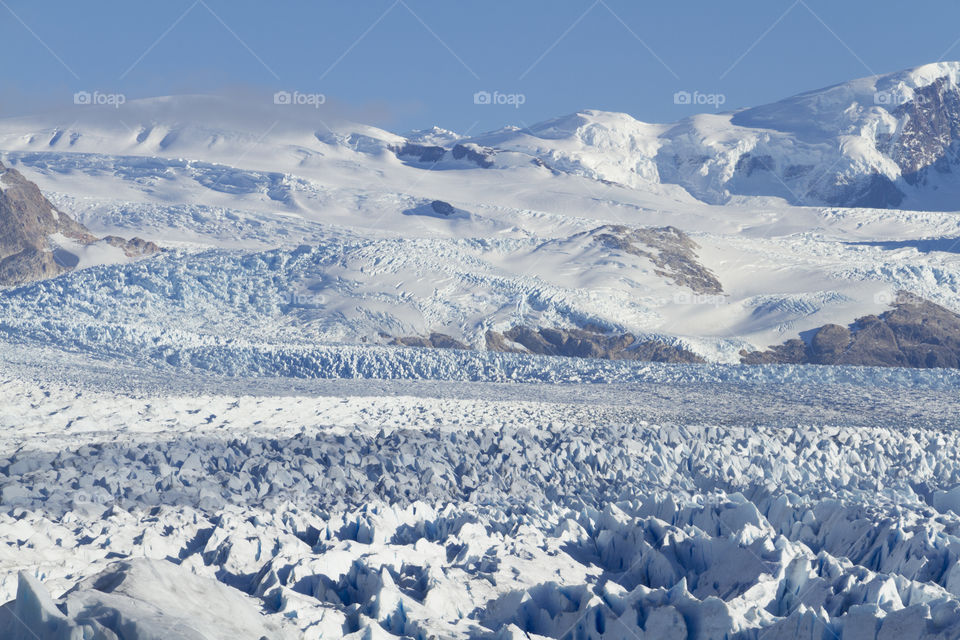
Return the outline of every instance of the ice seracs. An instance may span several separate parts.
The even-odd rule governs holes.
[[[290,380],[234,379],[234,393],[196,394],[191,375],[168,381],[155,395],[124,394],[87,376],[87,383],[1,381],[8,408],[0,441],[0,540],[7,551],[0,555],[0,636],[16,638],[189,638],[446,637],[457,638],[546,637],[623,638],[704,637],[793,638],[812,629],[828,637],[855,638],[862,632],[951,639],[960,629],[960,558],[952,542],[957,533],[958,434],[950,428],[958,407],[956,374],[854,370],[838,381],[824,368],[730,372],[686,371],[660,367],[634,383],[542,385],[521,373],[515,385],[409,385],[355,379],[348,385],[301,386],[301,396],[271,395],[290,386]],[[68,360],[57,371],[77,373]]]

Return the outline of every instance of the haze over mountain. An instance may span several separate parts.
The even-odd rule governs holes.
[[[641,123],[628,115],[587,110],[524,128],[512,127],[472,137],[434,128],[400,136],[376,128],[344,122],[341,117],[311,109],[283,109],[245,94],[242,98],[182,97],[141,100],[85,113],[74,110],[58,118],[25,118],[4,121],[2,143],[5,149],[169,156],[180,152],[209,160],[239,152],[262,136],[268,145],[285,148],[294,155],[336,146],[372,154],[389,151],[407,161],[437,168],[514,168],[532,161],[545,170],[586,176],[641,189],[654,189],[659,185],[679,185],[701,201],[722,204],[739,195],[779,196],[793,204],[946,210],[955,197],[956,141],[960,119],[960,62],[943,62],[812,91],[774,103],[729,113],[700,114],[669,125]]]

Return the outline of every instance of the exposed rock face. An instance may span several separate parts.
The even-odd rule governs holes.
[[[50,243],[50,236],[58,234],[80,244],[90,244],[98,240],[87,229],[56,208],[43,196],[38,187],[15,170],[0,164],[0,285],[14,285],[58,275],[76,267],[77,257],[59,250]],[[138,238],[130,240],[112,236],[105,239],[107,243],[123,249],[128,257],[138,257],[158,252],[159,246]]]
[[[453,157],[458,160],[465,159],[474,163],[483,168],[489,168],[493,166],[496,153],[494,149],[467,142],[466,144],[458,144],[453,147],[452,152]]]
[[[516,326],[503,333],[488,331],[486,335],[486,346],[489,351],[529,353],[533,354],[571,357],[684,363],[705,362],[702,358],[686,350],[657,341],[639,341],[631,334],[608,334],[578,329],[535,328],[524,326]]]
[[[876,208],[895,208],[904,200],[904,194],[891,179],[882,175],[873,174],[850,182],[846,176],[832,176],[823,184],[831,186],[824,188],[814,188],[811,192],[824,202],[836,206]]]
[[[440,200],[433,200],[431,201],[421,201],[421,203],[402,212],[404,215],[417,216],[424,216],[442,219],[465,218],[469,218],[470,214],[466,211],[458,209],[448,202]]]
[[[431,202],[431,206],[432,210],[436,213],[444,216],[448,216],[452,215],[455,211],[454,207],[450,204],[444,201],[435,200]]]
[[[741,352],[741,361],[746,364],[809,364],[933,368],[960,368],[960,316],[940,306],[905,292],[900,292],[894,308],[878,316],[872,315],[857,319],[850,329],[829,323],[816,331],[808,344],[799,339],[793,339],[762,352]]]
[[[817,364],[827,364],[838,361],[852,341],[852,333],[848,328],[833,324],[827,324],[820,328],[811,340],[811,350]]]
[[[678,285],[688,287],[698,294],[718,294],[723,292],[723,286],[713,273],[700,263],[696,251],[699,247],[690,237],[680,230],[674,227],[632,229],[617,225],[609,225],[593,231],[599,241],[609,248],[648,258],[657,267],[656,274],[672,280]]]
[[[790,339],[782,345],[774,345],[764,352],[748,352],[744,350],[740,352],[741,362],[745,364],[805,364],[810,362],[806,343],[800,339]]]
[[[925,168],[935,167],[942,171],[949,171],[949,151],[955,140],[960,140],[960,91],[945,78],[939,78],[931,84],[916,90],[914,99],[897,107],[893,115],[906,121],[898,134],[885,139],[884,149],[902,170],[904,179],[913,184],[921,182]]]
[[[49,245],[48,236],[58,233],[81,242],[91,242],[96,239],[83,227],[55,208],[42,194],[35,184],[27,180],[17,170],[7,168],[0,164],[0,284],[16,284],[35,279],[51,277],[68,270],[69,266],[57,260]]]
[[[427,337],[414,336],[404,337],[396,337],[390,343],[391,345],[412,347],[445,349],[452,349],[469,350],[470,346],[465,343],[445,334],[434,332]]]
[[[144,257],[161,251],[160,247],[154,243],[137,237],[128,240],[117,236],[104,236],[103,241],[115,247],[122,249],[127,257],[132,258]]]
[[[446,149],[439,146],[418,144],[409,142],[401,146],[392,148],[398,157],[402,158],[406,157],[415,159],[417,162],[428,163],[433,163],[441,161],[446,153]]]
[[[506,353],[519,353],[568,357],[682,363],[698,363],[706,361],[691,352],[659,341],[639,341],[631,334],[611,334],[585,329],[562,329],[516,326],[505,332],[488,331],[485,336],[486,351]],[[434,332],[427,336],[391,337],[390,345],[425,348],[470,350],[469,345],[448,335]],[[388,334],[381,333],[381,337],[390,338]]]

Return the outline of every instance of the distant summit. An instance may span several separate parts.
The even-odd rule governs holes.
[[[735,196],[780,196],[792,204],[936,210],[953,210],[960,196],[960,63],[944,62],[884,75],[859,79],[795,96],[778,102],[734,112],[698,113],[671,125],[644,124],[628,115],[588,110],[521,129],[510,127],[474,138],[470,142],[493,149],[503,162],[507,153],[524,154],[545,168],[639,189],[656,189],[658,185],[679,185],[701,201],[722,205]]]

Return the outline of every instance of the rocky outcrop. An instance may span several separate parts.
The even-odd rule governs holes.
[[[875,208],[895,208],[901,204],[905,195],[890,178],[877,174],[872,174],[852,181],[844,175],[829,176],[824,183],[824,187],[814,187],[810,192],[825,203],[836,206]]]
[[[469,350],[470,346],[448,335],[440,333],[434,332],[426,337],[419,336],[395,337],[389,344],[399,346],[444,349],[452,349]]]
[[[71,268],[56,257],[48,241],[49,236],[56,234],[84,243],[92,242],[96,239],[82,226],[55,208],[42,194],[37,186],[25,178],[17,171],[0,164],[0,284],[17,284],[31,280],[55,276]]]
[[[433,200],[430,205],[433,212],[443,216],[448,217],[455,213],[455,208],[450,204],[444,201]]]
[[[871,315],[857,319],[850,328],[832,324],[825,325],[814,331],[808,343],[799,339],[793,339],[765,351],[741,352],[741,361],[745,364],[807,364],[929,368],[960,368],[960,316],[945,308],[905,292],[901,292],[893,308],[879,316]]]
[[[467,218],[470,216],[469,212],[457,208],[448,202],[440,200],[434,200],[430,201],[421,201],[418,205],[405,210],[401,213],[411,216],[424,216],[442,219]]]
[[[722,285],[715,275],[700,263],[696,251],[700,248],[687,234],[674,227],[631,229],[625,226],[609,225],[592,231],[598,241],[611,249],[647,258],[655,265],[657,275],[670,279],[677,285],[688,287],[698,294],[718,294],[723,292]]]
[[[94,243],[98,240],[83,226],[55,207],[42,194],[36,184],[28,180],[16,170],[0,164],[0,285],[14,285],[55,276],[73,269],[78,262],[77,257],[56,247],[49,238],[58,235],[70,241],[83,245]],[[137,238],[131,240],[110,236],[104,240],[109,244],[122,249],[128,257],[139,257],[158,252],[160,248],[154,243]]]
[[[104,236],[103,241],[112,246],[122,249],[128,258],[135,258],[147,256],[160,252],[161,248],[153,242],[136,237],[129,239],[116,236]]]
[[[440,146],[419,144],[408,142],[400,146],[390,147],[400,159],[409,158],[421,163],[436,163],[443,159],[446,153],[446,149]]]
[[[699,363],[705,361],[695,354],[684,349],[658,341],[640,341],[630,333],[619,334],[602,332],[598,329],[562,329],[515,326],[506,332],[488,331],[485,335],[486,351],[504,353],[517,353],[566,357],[681,363]],[[382,332],[380,337],[389,339],[389,345],[422,348],[470,350],[471,346],[446,334],[434,332],[427,336],[393,337]]]
[[[485,147],[472,143],[456,144],[452,150],[453,157],[458,160],[465,159],[473,163],[482,168],[489,168],[493,166],[496,152],[493,148]]]
[[[536,328],[525,326],[516,326],[505,332],[488,331],[486,335],[486,347],[488,351],[525,353],[568,357],[684,363],[705,362],[702,358],[687,350],[657,341],[639,341],[631,333],[611,334],[581,329]]]
[[[951,149],[955,141],[960,140],[960,89],[944,78],[940,78],[929,85],[915,90],[913,99],[899,106],[893,111],[894,115],[904,123],[898,134],[880,137],[880,146],[899,166],[906,181],[911,184],[922,183],[926,169],[933,167],[940,171],[949,172]]]
[[[806,343],[800,339],[791,339],[781,345],[773,345],[766,351],[747,352],[743,349],[740,353],[742,363],[754,365],[767,364],[808,364],[810,360]]]

